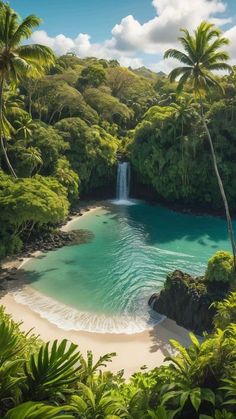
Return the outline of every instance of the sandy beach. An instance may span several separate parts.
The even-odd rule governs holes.
[[[88,210],[84,211],[82,211],[81,216],[76,215],[72,217],[71,218],[65,225],[61,227],[61,230],[67,232],[73,229],[73,223],[82,217],[84,217],[92,212],[96,211],[102,208],[101,206],[93,206],[95,207],[90,207]]]
[[[165,320],[151,330],[131,335],[119,334],[106,334],[75,331],[65,331],[61,329],[44,319],[24,305],[17,303],[9,292],[0,300],[0,304],[6,307],[6,312],[11,314],[13,319],[18,322],[23,321],[21,329],[27,331],[33,327],[34,333],[39,335],[44,342],[55,339],[61,339],[65,338],[79,345],[80,351],[85,355],[87,350],[92,350],[95,358],[96,359],[105,353],[116,352],[117,354],[112,363],[107,367],[114,372],[124,369],[126,378],[128,377],[145,365],[150,369],[162,364],[170,349],[169,339],[177,339],[184,345],[189,344],[188,331],[178,326],[172,321],[168,319]]]
[[[116,352],[117,356],[113,360],[108,366],[111,371],[116,372],[124,369],[125,373],[125,377],[129,377],[135,372],[139,371],[141,367],[145,365],[149,370],[164,363],[163,362],[165,357],[169,355],[172,351],[169,340],[174,338],[187,347],[189,343],[189,332],[183,328],[178,326],[172,320],[166,319],[151,329],[140,333],[132,334],[97,333],[71,330],[69,331],[61,329],[36,313],[27,306],[16,301],[10,290],[0,300],[0,305],[5,306],[7,313],[11,314],[13,319],[18,322],[23,322],[20,329],[27,331],[33,327],[34,329],[33,333],[40,336],[44,342],[65,338],[79,345],[80,350],[85,356],[88,349],[92,350],[95,359],[107,353]],[[5,267],[14,266],[19,269],[31,258],[26,258],[20,262],[14,261],[5,262]],[[79,218],[75,215],[66,225],[61,228],[66,232],[73,228],[73,223]],[[94,207],[82,215],[84,216],[92,211],[95,211],[101,207]],[[40,252],[35,252],[32,257],[40,256]],[[19,277],[21,276],[19,270]]]

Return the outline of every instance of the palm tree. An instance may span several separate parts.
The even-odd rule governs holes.
[[[236,271],[236,248],[233,227],[229,207],[222,180],[218,169],[217,160],[211,135],[208,128],[204,110],[203,99],[211,88],[217,88],[224,94],[224,90],[213,71],[221,70],[228,71],[233,70],[226,62],[229,58],[228,53],[220,49],[229,43],[228,39],[223,37],[221,31],[212,24],[207,22],[202,22],[195,31],[192,36],[187,29],[182,29],[183,35],[179,39],[185,52],[175,49],[170,49],[165,52],[164,58],[176,58],[183,66],[175,68],[169,75],[170,82],[178,79],[177,93],[181,92],[186,84],[193,86],[195,97],[200,103],[202,123],[208,139],[212,156],[213,164],[223,202],[224,204],[228,227],[228,230],[231,243],[234,260],[234,267]]]
[[[22,114],[21,118],[15,121],[15,124],[17,128],[16,131],[16,133],[20,135],[20,136],[25,142],[25,144],[30,137],[31,137],[32,133],[32,132],[36,126],[36,125],[30,116],[27,113],[23,115]]]
[[[30,168],[30,176],[32,176],[34,171],[35,172],[37,173],[43,164],[43,160],[42,157],[41,152],[37,147],[33,147],[31,146],[27,148],[24,148],[23,150],[23,154],[22,152],[25,161],[29,164]]]
[[[5,140],[8,135],[7,129],[4,116],[4,99],[3,94],[5,85],[11,83],[15,85],[24,77],[38,77],[42,75],[45,69],[50,67],[54,62],[54,55],[50,48],[38,44],[30,45],[21,44],[32,35],[33,29],[40,24],[40,19],[32,14],[21,21],[18,15],[6,4],[0,3],[0,135],[1,147],[11,174],[16,178],[16,173],[12,167],[8,157],[5,145]]]

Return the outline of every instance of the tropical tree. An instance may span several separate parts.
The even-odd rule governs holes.
[[[26,162],[27,166],[28,164],[30,168],[30,173],[31,177],[34,171],[37,172],[43,164],[43,162],[40,150],[36,147],[30,147],[23,149],[23,154],[22,152],[23,157]]]
[[[23,116],[15,121],[16,128],[17,126],[16,134],[19,134],[20,136],[25,142],[25,144],[30,137],[31,137],[33,129],[37,128],[36,127],[36,125],[30,116],[26,113],[22,115]]]
[[[82,70],[81,74],[76,84],[76,88],[79,90],[83,91],[85,88],[90,87],[97,87],[104,83],[106,79],[106,73],[102,65],[98,64],[94,65],[90,65]]]
[[[34,77],[38,77],[43,74],[44,70],[52,65],[54,61],[54,56],[50,48],[38,44],[32,45],[23,44],[32,34],[33,29],[40,24],[40,19],[32,14],[23,20],[21,20],[15,11],[10,8],[10,6],[1,2],[0,5],[0,135],[1,147],[11,174],[16,178],[16,173],[12,167],[8,157],[5,145],[5,139],[10,135],[4,116],[4,98],[3,94],[5,85],[11,83],[15,85],[25,76]]]
[[[207,22],[202,22],[191,36],[187,29],[182,29],[183,35],[179,39],[185,52],[175,49],[170,49],[165,52],[164,58],[174,58],[184,65],[176,68],[168,75],[171,82],[178,80],[177,92],[180,93],[187,84],[193,86],[193,90],[197,101],[199,102],[201,111],[201,120],[209,142],[214,168],[220,191],[224,205],[227,220],[228,228],[234,259],[234,269],[236,269],[236,248],[233,227],[228,203],[220,173],[219,172],[214,146],[206,120],[203,100],[207,93],[213,88],[217,89],[224,93],[223,88],[214,72],[218,70],[230,71],[231,67],[227,63],[229,56],[227,52],[220,49],[225,46],[230,42],[224,36],[223,38],[221,31],[212,24]]]

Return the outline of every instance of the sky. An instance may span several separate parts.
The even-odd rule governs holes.
[[[37,30],[32,35],[31,42],[43,44],[49,46],[59,55],[69,52],[73,52],[80,57],[94,56],[107,59],[118,59],[122,65],[137,68],[144,65],[152,70],[169,72],[175,64],[173,60],[163,60],[163,52],[170,47],[178,47],[179,29],[184,27],[193,30],[203,20],[211,21],[221,28],[230,41],[229,50],[232,64],[236,64],[236,0],[9,0],[11,6],[23,17],[33,13],[42,18],[43,22]]]

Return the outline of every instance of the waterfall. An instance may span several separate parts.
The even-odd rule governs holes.
[[[117,186],[116,195],[117,203],[124,204],[129,203],[129,199],[130,181],[130,163],[128,162],[120,162],[119,164],[118,162],[117,181]]]

